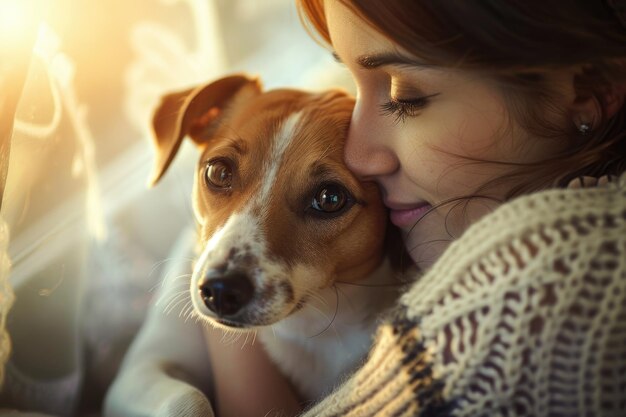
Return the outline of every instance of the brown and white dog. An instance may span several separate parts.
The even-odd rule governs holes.
[[[387,226],[387,216],[376,184],[358,181],[343,163],[343,148],[354,103],[353,98],[341,91],[335,90],[315,94],[291,89],[263,91],[259,81],[243,75],[233,75],[197,88],[164,96],[153,118],[157,158],[152,183],[156,183],[171,163],[184,137],[189,136],[200,151],[193,192],[193,206],[199,230],[198,256],[194,266],[189,289],[196,315],[206,321],[226,329],[254,330],[281,371],[290,378],[302,397],[309,400],[318,398],[336,384],[363,359],[369,348],[380,313],[392,304],[398,293],[397,276],[385,254],[384,245]]]

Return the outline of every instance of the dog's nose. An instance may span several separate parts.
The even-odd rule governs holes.
[[[219,317],[226,317],[235,315],[238,312],[252,299],[254,293],[254,289],[248,277],[244,274],[240,272],[234,272],[218,278],[209,279],[200,284],[199,288],[201,297],[205,305]]]

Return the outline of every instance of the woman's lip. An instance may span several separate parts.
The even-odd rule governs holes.
[[[402,228],[411,227],[425,215],[432,207],[430,204],[426,203],[410,206],[389,204],[388,207],[390,211],[390,221],[396,226]]]

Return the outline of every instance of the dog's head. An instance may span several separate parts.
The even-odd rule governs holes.
[[[343,149],[354,101],[349,95],[337,90],[316,94],[286,89],[263,92],[258,80],[237,74],[191,90],[165,96],[155,113],[153,121],[157,158],[152,183],[157,182],[172,160],[184,137],[189,135],[201,153],[195,176],[193,207],[199,225],[200,253],[194,267],[190,287],[194,306],[199,314],[223,325],[233,327],[252,327],[275,323],[302,307],[315,292],[333,284],[334,280],[355,281],[364,277],[381,264],[387,218],[376,184],[359,182],[343,163]]]

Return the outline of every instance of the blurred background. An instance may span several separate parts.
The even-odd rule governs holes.
[[[190,260],[169,258],[169,253],[180,232],[193,222],[190,201],[192,174],[197,155],[191,144],[185,144],[164,179],[152,190],[146,187],[153,157],[149,134],[149,120],[160,95],[237,72],[259,75],[267,88],[292,87],[316,90],[338,85],[350,90],[349,78],[324,48],[311,39],[300,23],[293,0],[0,0],[0,113],[8,114],[2,103],[17,84],[11,72],[12,53],[27,57],[15,114],[9,152],[1,146],[8,168],[1,213],[4,224],[1,249],[12,265],[0,292],[0,312],[9,308],[6,324],[11,343],[0,399],[0,415],[10,409],[27,410],[61,416],[98,415],[102,398],[142,321],[168,264]],[[6,343],[0,353],[9,352]]]

